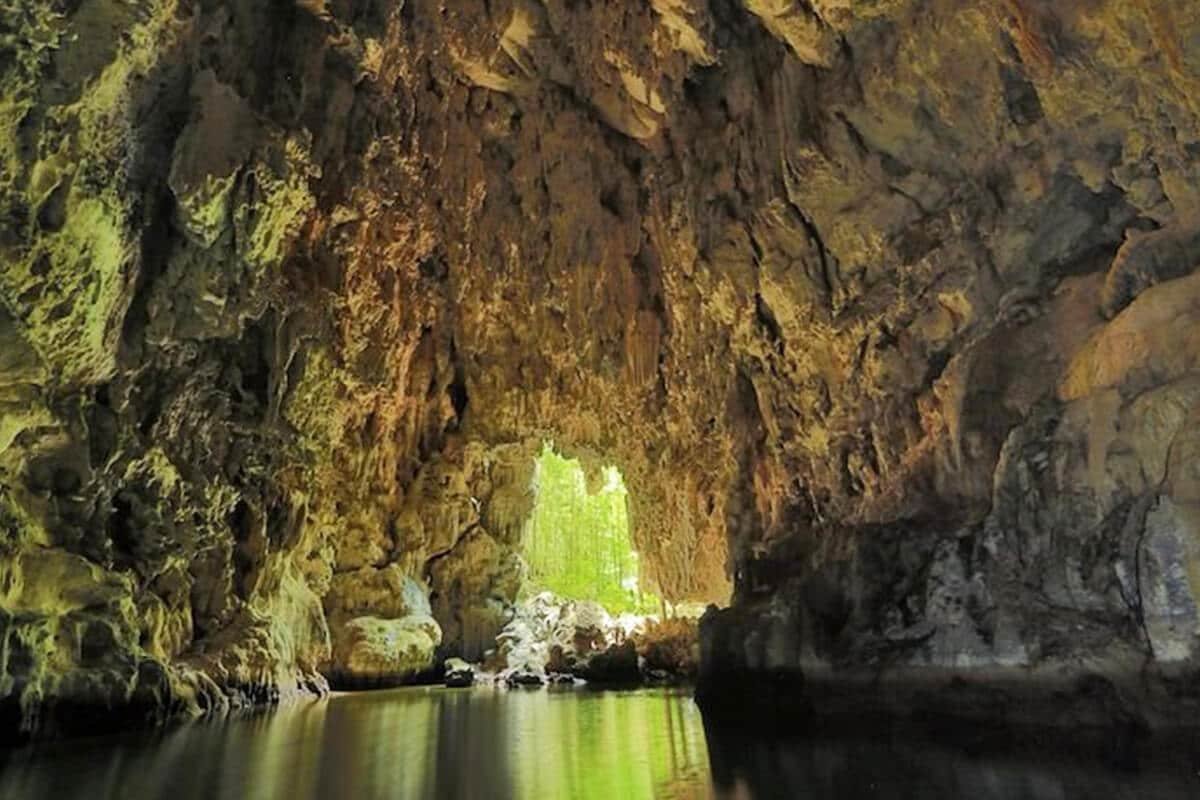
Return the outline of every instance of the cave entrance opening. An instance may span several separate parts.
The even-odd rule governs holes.
[[[528,597],[547,591],[565,600],[598,602],[611,614],[654,614],[660,607],[659,598],[644,590],[638,553],[633,549],[628,510],[628,492],[620,471],[614,466],[602,467],[600,485],[589,487],[586,473],[579,461],[559,455],[548,442],[543,447],[535,466],[533,482],[536,504],[525,528],[523,552],[529,571],[523,594]]]

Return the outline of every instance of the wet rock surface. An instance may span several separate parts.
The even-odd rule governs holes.
[[[1182,0],[1135,4],[1101,0],[576,3],[561,0],[214,3],[32,0],[0,7],[0,707],[6,733],[49,731],[114,708],[139,721],[321,691],[338,662],[399,678],[411,663],[381,643],[413,628],[395,602],[409,580],[428,597],[429,664],[449,655],[479,660],[508,622],[521,585],[520,531],[532,503],[529,472],[544,438],[594,471],[615,462],[630,486],[633,537],[648,579],[666,600],[729,600],[704,626],[706,675],[813,681],[856,674],[988,683],[998,670],[1015,684],[1080,686],[1152,721],[1190,712],[1199,628],[1197,566],[1200,168],[1200,10]]]
[[[453,688],[460,688],[472,686],[475,681],[475,671],[473,666],[464,660],[457,658],[446,659],[443,666],[445,686]]]

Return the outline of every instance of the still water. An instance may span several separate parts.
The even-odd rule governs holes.
[[[251,798],[302,800],[309,798],[506,798],[628,800],[640,798],[896,798],[942,798],[1058,800],[1069,798],[1125,798],[1147,800],[1200,797],[1200,776],[1188,757],[1158,759],[1152,764],[1111,765],[1103,759],[1054,760],[1042,755],[981,755],[897,735],[860,739],[784,739],[708,727],[688,694],[668,691],[606,692],[406,689],[332,697],[254,717],[192,724],[163,732],[54,743],[0,754],[0,798],[21,800]]]

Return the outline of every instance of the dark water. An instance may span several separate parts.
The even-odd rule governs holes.
[[[784,739],[706,726],[688,693],[649,691],[619,693],[411,689],[340,696],[256,717],[194,724],[163,732],[47,745],[0,754],[0,799],[59,800],[102,798],[190,800],[194,798],[480,798],[595,799],[674,798],[942,798],[1060,800],[1067,798],[1200,798],[1200,775],[1188,757],[1154,759],[1152,764],[1124,764],[1119,768],[1102,759],[1054,759],[1044,754],[986,755],[897,735],[873,739]]]

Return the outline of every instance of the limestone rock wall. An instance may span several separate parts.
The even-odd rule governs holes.
[[[136,717],[320,689],[351,633],[360,641],[411,616],[395,588],[427,595],[445,653],[478,651],[501,625],[520,579],[519,541],[533,456],[545,438],[586,463],[619,465],[630,489],[635,538],[656,587],[670,599],[734,600],[713,651],[732,669],[828,670],[882,665],[1059,665],[1081,672],[1102,647],[1112,672],[1151,661],[1190,665],[1196,633],[1190,443],[1196,399],[1195,286],[1200,12],[1183,1],[655,0],[645,3],[485,0],[31,0],[0,5],[0,688],[10,730],[84,718],[74,708],[129,708]]]
[[[896,3],[883,14],[812,10],[837,32],[853,84],[819,96],[828,140],[784,146],[786,192],[825,247],[830,328],[799,346],[816,367],[818,402],[797,404],[773,378],[754,383],[768,442],[781,435],[783,463],[753,485],[760,506],[798,478],[799,500],[780,504],[800,522],[732,532],[738,583],[733,610],[711,614],[705,625],[706,661],[714,685],[743,681],[748,673],[814,685],[807,703],[863,710],[860,696],[822,700],[823,687],[849,683],[887,707],[1017,718],[1038,716],[1028,696],[1041,697],[1043,719],[1069,708],[1082,721],[1186,722],[1195,715],[1195,566],[1196,524],[1184,486],[1194,410],[1191,323],[1195,301],[1195,141],[1196,12],[1178,4],[1014,3],[1000,4]],[[773,314],[782,345],[793,342],[794,311]],[[793,42],[798,58],[820,64]]]

